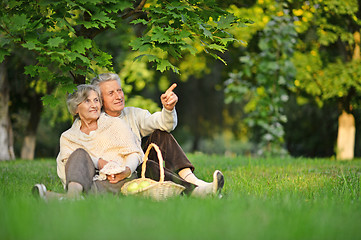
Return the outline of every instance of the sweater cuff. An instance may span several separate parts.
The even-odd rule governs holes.
[[[167,110],[167,109],[163,107],[162,112],[163,121],[165,122],[166,126],[169,126],[166,128],[170,128],[171,129],[167,130],[168,132],[172,131],[176,128],[177,124],[177,114],[176,109],[174,106],[173,110]]]
[[[125,166],[130,168],[132,174],[135,171],[138,166],[140,161],[139,162],[139,157],[138,157],[139,155],[135,153],[131,153],[133,154],[128,155],[126,159]]]

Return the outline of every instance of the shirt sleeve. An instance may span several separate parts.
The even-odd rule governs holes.
[[[136,169],[141,161],[141,155],[137,153],[132,153],[128,155],[125,158],[125,166],[130,168],[131,172],[133,173]]]
[[[156,130],[160,130],[170,132],[174,130],[177,125],[177,114],[175,108],[171,111],[168,110],[164,108],[161,111],[150,114],[149,110],[140,109],[135,113],[137,120],[140,133],[142,137],[150,135],[150,134]]]

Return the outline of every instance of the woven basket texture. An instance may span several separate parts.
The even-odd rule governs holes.
[[[163,200],[167,199],[171,197],[179,196],[185,188],[184,186],[175,183],[170,181],[164,181],[163,157],[159,148],[155,143],[151,143],[148,148],[144,156],[144,161],[143,159],[142,167],[141,178],[136,179],[125,183],[121,189],[122,194],[127,195],[133,195],[145,197],[150,198],[157,200]],[[160,173],[160,178],[159,182],[145,177],[146,164],[150,150],[153,148],[156,150],[159,161]],[[128,189],[129,185],[135,183],[140,184],[145,181],[147,181],[151,184],[143,188],[130,191]]]

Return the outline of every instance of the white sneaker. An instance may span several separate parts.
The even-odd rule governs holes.
[[[221,171],[217,170],[213,173],[213,185],[212,183],[213,188],[212,191],[214,195],[221,194],[221,191],[224,185],[224,177]]]
[[[32,187],[32,192],[34,196],[38,197],[44,200],[47,200],[46,194],[47,190],[44,184],[35,184],[33,188]]]

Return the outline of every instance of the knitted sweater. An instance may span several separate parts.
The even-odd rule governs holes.
[[[102,113],[97,122],[99,128],[88,135],[80,131],[81,121],[77,120],[73,123],[72,127],[63,133],[62,134],[60,140],[60,151],[57,157],[57,173],[65,186],[66,181],[65,170],[65,165],[71,153],[73,153],[77,148],[82,148],[88,152],[93,161],[95,168],[98,166],[98,159],[101,158],[107,161],[116,161],[122,163],[122,165],[127,166],[134,172],[136,168],[142,160],[144,154],[133,133],[128,126],[122,119],[110,117],[103,113]]]

